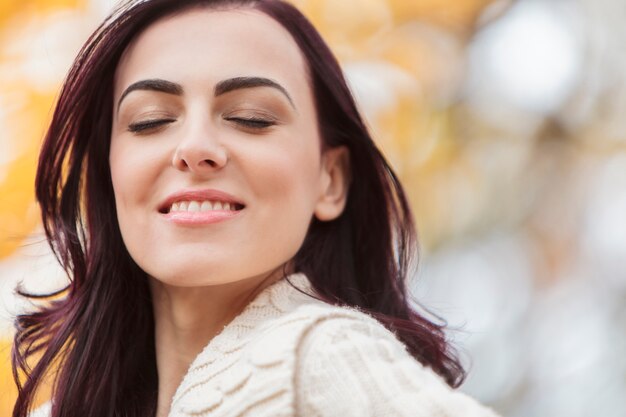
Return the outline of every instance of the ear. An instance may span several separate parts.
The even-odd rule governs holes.
[[[328,221],[333,220],[341,215],[345,207],[347,199],[351,177],[350,157],[348,149],[344,146],[330,148],[325,150],[322,155],[322,162],[320,184],[320,193],[314,209],[314,214],[317,219],[321,221]]]

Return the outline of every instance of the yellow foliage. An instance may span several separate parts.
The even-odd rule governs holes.
[[[426,21],[443,26],[453,31],[465,33],[473,27],[477,18],[487,5],[494,2],[494,0],[413,0],[409,1],[405,0],[386,0],[393,14],[395,22],[398,23],[415,20]]]
[[[10,356],[11,342],[7,339],[0,339],[0,416],[10,416],[17,392],[13,379],[11,371]]]
[[[39,222],[39,215],[35,204],[34,191],[34,181],[39,148],[53,100],[53,95],[41,95],[28,91],[28,85],[16,85],[15,89],[23,89],[21,95],[25,97],[25,102],[23,107],[9,113],[8,122],[11,126],[6,131],[19,133],[19,137],[7,138],[9,142],[15,142],[14,148],[18,148],[18,155],[5,166],[0,167],[6,174],[0,178],[0,259],[6,258],[14,252],[22,242],[33,230]]]
[[[331,45],[350,42],[353,47],[355,43],[363,42],[383,28],[391,26],[392,20],[391,12],[384,0],[343,0],[339,2],[332,0],[317,0],[302,3],[302,10]]]
[[[76,0],[28,0],[0,2],[0,31],[3,44],[0,54],[0,92],[0,107],[3,117],[3,145],[12,148],[8,158],[4,157],[4,165],[0,165],[0,259],[6,258],[15,252],[25,238],[33,231],[39,221],[34,195],[34,181],[39,148],[52,107],[56,90],[42,92],[17,70],[27,55],[11,53],[12,31],[7,28],[22,27],[15,22],[28,21],[30,15],[42,15],[65,7],[77,7],[80,2]]]
[[[392,63],[410,74],[419,81],[424,94],[428,95],[427,99],[433,99],[450,85],[456,82],[463,63],[461,59],[462,53],[460,47],[454,39],[444,32],[433,30],[416,24],[412,26],[407,25],[385,34],[374,43],[373,50],[370,54],[383,61]]]
[[[4,0],[0,2],[0,28],[8,21],[12,19],[17,15],[27,15],[33,13],[45,13],[62,8],[77,7],[84,4],[84,0]]]
[[[38,216],[33,197],[34,167],[36,159],[33,153],[27,153],[14,161],[9,167],[7,180],[0,183],[0,198],[5,201],[0,206],[0,233],[3,237],[0,241],[0,260],[10,255],[21,245],[23,240],[38,225]]]

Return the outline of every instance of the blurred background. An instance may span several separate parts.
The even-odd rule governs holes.
[[[470,374],[462,389],[510,417],[626,417],[626,1],[618,0],[299,0],[295,2],[316,25],[342,61],[354,93],[378,142],[401,177],[411,199],[420,235],[420,272],[412,284],[414,297],[449,322]],[[65,282],[42,237],[33,190],[37,155],[58,89],[71,62],[84,40],[114,5],[115,0],[4,0],[0,1],[0,291],[0,416],[9,416],[15,394],[10,369],[10,347],[13,315],[29,305],[13,294],[18,281],[37,291],[53,290]]]

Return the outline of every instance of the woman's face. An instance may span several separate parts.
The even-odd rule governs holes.
[[[341,158],[339,152],[329,151],[322,154],[313,100],[303,56],[288,32],[268,16],[256,11],[244,9],[225,11],[197,9],[160,20],[143,32],[126,50],[116,71],[110,163],[119,224],[127,250],[141,268],[159,281],[178,286],[192,286],[220,284],[268,275],[290,260],[301,246],[313,215],[327,221],[341,213],[345,199],[337,197],[336,184],[339,173],[333,168]]]

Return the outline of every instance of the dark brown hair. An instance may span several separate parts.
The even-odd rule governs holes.
[[[356,107],[337,60],[310,22],[294,7],[280,0],[149,0],[132,2],[118,8],[87,41],[74,63],[63,86],[40,155],[36,181],[36,195],[41,208],[43,224],[48,241],[71,281],[69,285],[56,293],[42,296],[20,292],[23,296],[47,300],[36,312],[17,316],[12,362],[19,393],[12,416],[26,417],[34,401],[34,396],[45,375],[56,370],[52,395],[52,417],[154,416],[158,388],[152,307],[146,274],[136,265],[125,248],[118,225],[108,160],[113,108],[113,79],[119,59],[129,43],[144,29],[162,17],[194,7],[252,7],[272,17],[290,33],[306,58],[322,139],[326,147],[346,146],[349,150],[352,178],[346,207],[340,218],[326,223],[313,219],[304,242],[293,262],[297,270],[306,274],[322,298],[332,304],[353,306],[375,317],[398,336],[415,358],[442,376],[451,386],[458,386],[464,377],[463,369],[447,342],[441,326],[413,310],[406,285],[412,261],[417,254],[415,231],[407,199],[398,179],[374,143]],[[42,356],[31,369],[28,362],[38,352]]]

